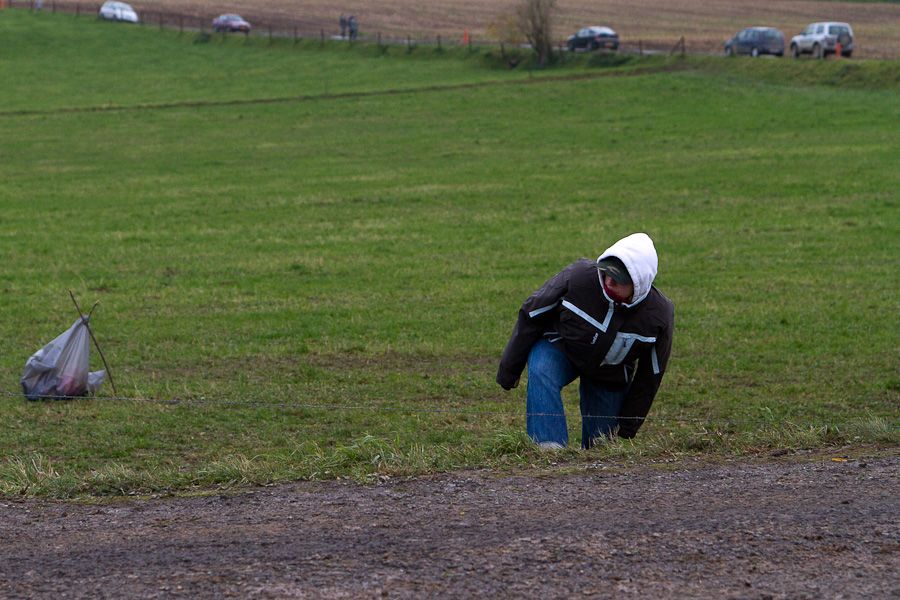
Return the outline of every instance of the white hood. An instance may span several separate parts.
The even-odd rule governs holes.
[[[624,263],[634,284],[634,295],[631,303],[625,306],[631,307],[638,304],[648,295],[658,270],[658,257],[652,240],[646,233],[635,233],[620,240],[607,249],[598,257],[598,261],[610,257],[616,257]]]

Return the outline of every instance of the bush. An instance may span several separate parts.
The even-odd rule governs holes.
[[[607,68],[623,66],[632,62],[634,62],[633,57],[617,53],[603,52],[593,53],[588,62],[588,66],[595,67]]]

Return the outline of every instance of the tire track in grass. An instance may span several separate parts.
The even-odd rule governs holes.
[[[435,93],[513,85],[534,85],[538,84],[581,81],[615,77],[636,76],[685,70],[692,68],[689,64],[677,62],[660,66],[640,68],[627,71],[570,74],[557,76],[529,77],[525,79],[488,81],[441,85],[432,85],[414,88],[394,88],[383,90],[314,94],[307,94],[292,96],[222,100],[193,100],[127,105],[106,104],[76,107],[62,107],[50,109],[29,109],[0,111],[0,118],[56,115],[99,112],[116,112],[233,106],[295,103],[324,100],[328,101],[427,93]]]

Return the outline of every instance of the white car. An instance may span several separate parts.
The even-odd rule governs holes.
[[[791,39],[790,46],[791,55],[796,59],[801,54],[807,53],[811,54],[816,58],[823,59],[829,54],[835,54],[839,44],[841,56],[848,57],[852,56],[854,38],[852,29],[848,23],[838,22],[819,22],[808,25],[801,34],[795,36]]]
[[[122,2],[111,0],[107,0],[101,7],[99,11],[99,16],[104,19],[115,21],[121,21],[133,23],[138,23],[139,19],[137,13],[129,4]]]

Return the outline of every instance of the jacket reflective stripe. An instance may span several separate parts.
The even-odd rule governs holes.
[[[528,314],[531,319],[558,306],[559,302],[556,302],[552,304],[529,312]]]
[[[603,331],[605,332],[608,327],[614,312],[614,304],[611,300],[608,307],[608,311],[603,323]]]
[[[598,329],[602,332],[606,332],[612,317],[614,304],[610,303],[609,309],[603,323],[601,323],[579,308],[567,300],[563,300],[562,303],[563,306],[579,316]]]
[[[656,349],[655,343],[651,350],[651,359],[652,367],[654,375],[659,375],[660,371],[657,354]]]
[[[617,335],[627,339],[634,339],[642,342],[649,343],[655,343],[657,338],[648,336],[642,336],[638,334],[632,333],[622,332],[618,332]]]
[[[639,341],[652,344],[656,342],[656,337],[644,336],[635,333],[617,332],[615,337],[601,365],[611,365],[620,364],[625,358],[630,351],[635,341]]]

